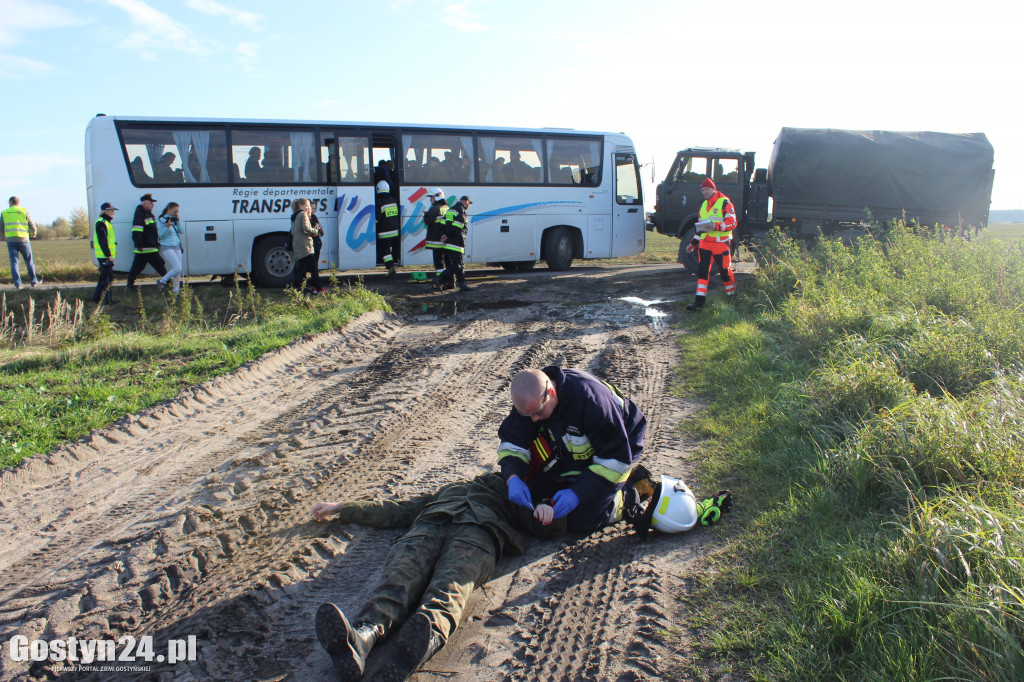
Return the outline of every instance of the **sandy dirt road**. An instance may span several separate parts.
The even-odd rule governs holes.
[[[196,636],[197,661],[150,664],[150,671],[113,674],[118,679],[316,680],[333,677],[329,660],[316,641],[311,619],[319,603],[332,601],[354,614],[375,584],[388,548],[402,533],[311,521],[308,511],[316,500],[414,495],[494,468],[498,426],[508,410],[508,381],[517,370],[556,363],[585,368],[615,384],[643,408],[649,420],[644,461],[653,471],[687,475],[691,445],[674,427],[697,405],[670,392],[679,349],[672,302],[692,296],[693,282],[677,265],[572,268],[568,273],[530,272],[481,279],[470,294],[433,294],[425,285],[379,280],[368,283],[391,297],[396,314],[370,313],[343,329],[305,339],[168,401],[0,475],[0,643],[0,679],[53,677],[57,664],[12,661],[7,643],[15,635],[44,640],[73,636],[85,639],[153,636],[154,656],[165,652],[167,640]],[[589,538],[531,542],[525,554],[502,558],[491,581],[473,595],[462,627],[416,680],[638,680],[678,678],[690,630],[681,600],[716,545],[713,529],[639,542],[625,528],[611,528]],[[389,653],[386,642],[371,655],[367,680]],[[77,672],[69,676],[110,680],[112,673]],[[697,494],[712,491],[694,481]]]

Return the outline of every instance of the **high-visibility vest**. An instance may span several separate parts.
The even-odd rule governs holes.
[[[720,223],[724,220],[724,206],[728,199],[723,194],[708,210],[708,202],[704,201],[700,207],[699,216],[701,221],[710,220]],[[732,237],[732,229],[725,231],[711,231],[701,233],[701,238],[708,237],[716,241],[724,241]]]
[[[111,259],[116,258],[116,244],[114,232],[112,225],[105,217],[99,218],[105,226],[107,243]],[[93,242],[94,250],[97,259],[102,259],[107,258],[102,249],[97,235],[94,234]]]
[[[2,215],[4,226],[5,240],[25,241],[29,240],[28,214],[26,210],[19,206],[12,206],[2,211]]]

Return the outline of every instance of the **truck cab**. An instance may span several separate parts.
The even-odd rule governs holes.
[[[713,179],[719,191],[729,197],[737,211],[738,230],[742,231],[746,223],[767,221],[768,190],[763,169],[754,172],[754,153],[721,148],[692,147],[678,152],[664,180],[657,186],[655,211],[651,214],[648,230],[681,238],[679,261],[696,271],[696,254],[685,254],[686,246],[693,236],[703,198],[700,189],[701,183],[708,177]],[[751,184],[751,175],[755,176],[755,184]]]

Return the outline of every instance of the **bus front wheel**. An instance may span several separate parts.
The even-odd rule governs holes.
[[[545,258],[550,270],[561,271],[569,269],[573,258],[573,241],[572,236],[567,228],[559,227],[548,232],[545,236]]]
[[[253,278],[257,285],[268,288],[283,288],[292,282],[294,269],[294,260],[292,252],[285,249],[286,235],[282,234],[271,234],[258,241],[254,247],[252,259],[253,263]]]

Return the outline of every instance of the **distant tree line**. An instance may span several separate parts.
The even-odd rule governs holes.
[[[68,219],[62,216],[56,218],[50,224],[34,220],[38,233],[37,240],[85,238],[90,236],[91,231],[87,211],[82,207],[75,207],[70,211]]]
[[[1024,210],[1018,209],[1014,210],[990,210],[989,219],[989,223],[1024,223]]]

